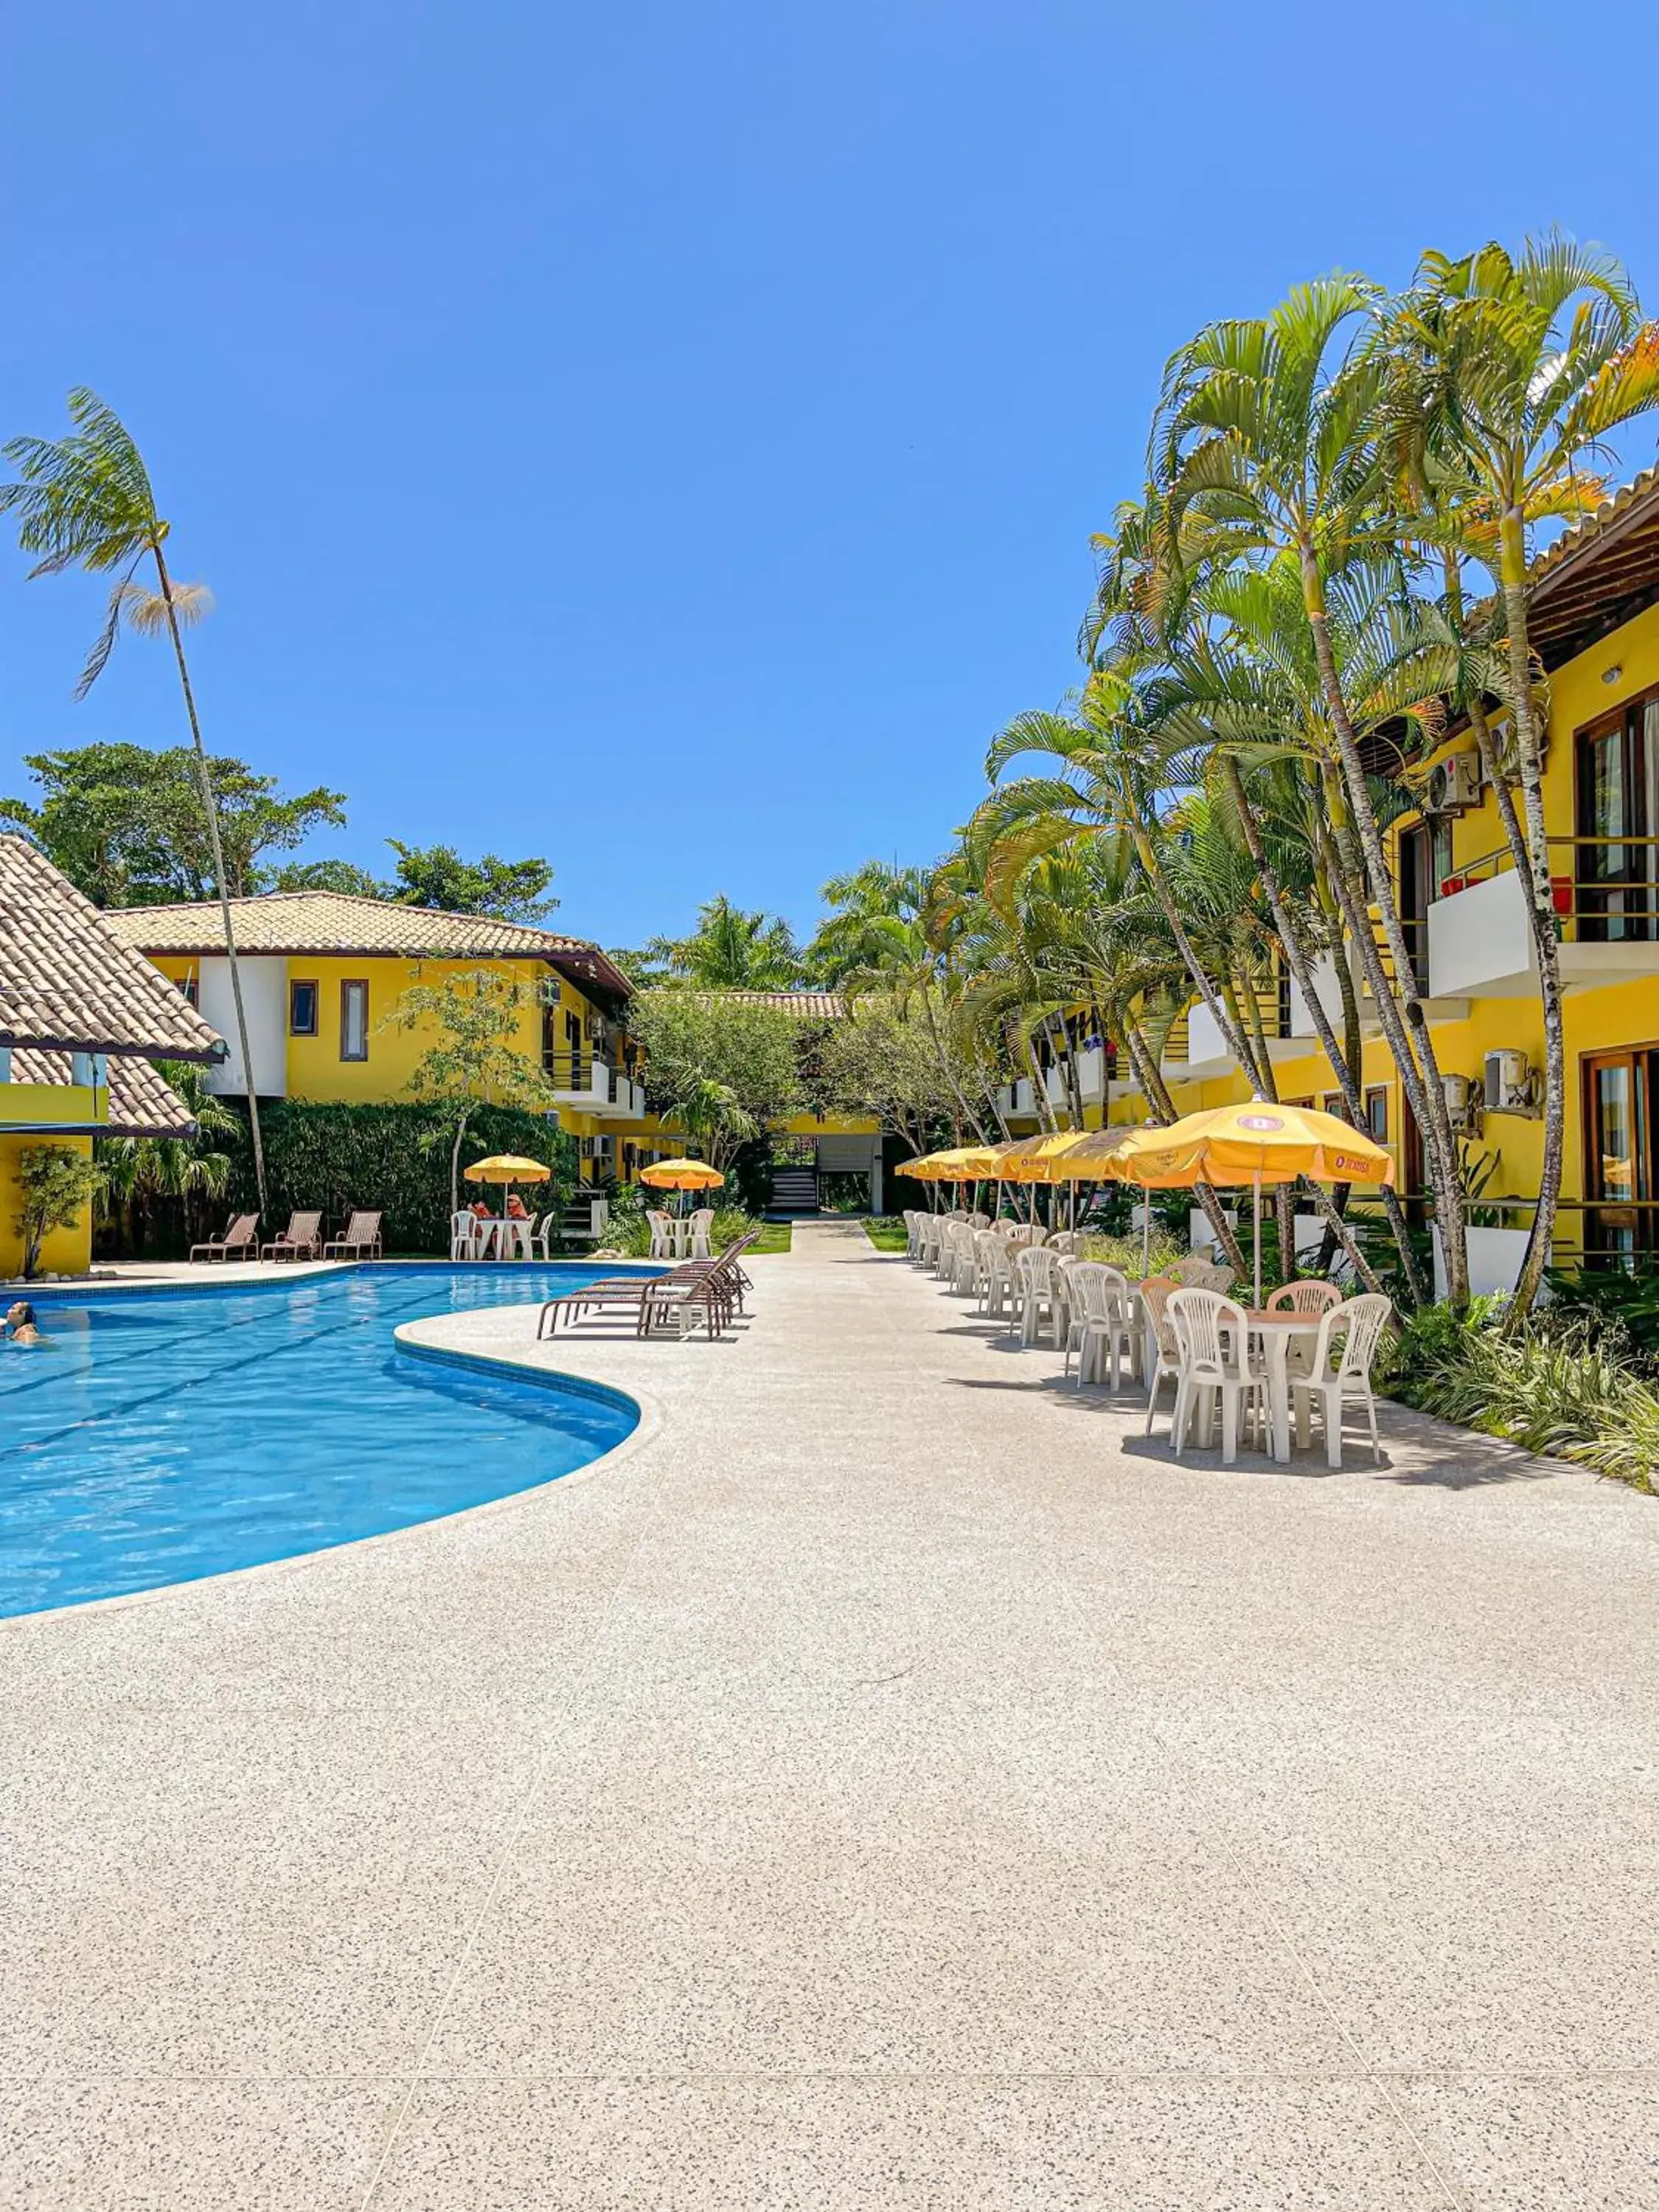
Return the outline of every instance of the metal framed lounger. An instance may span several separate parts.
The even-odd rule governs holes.
[[[189,1257],[192,1262],[201,1255],[209,1260],[228,1261],[233,1255],[257,1259],[258,1255],[257,1235],[258,1221],[258,1214],[246,1214],[234,1218],[222,1237],[197,1243],[191,1248]]]

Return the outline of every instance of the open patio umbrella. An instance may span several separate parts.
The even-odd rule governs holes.
[[[724,1186],[725,1176],[703,1161],[681,1158],[655,1162],[640,1170],[640,1181],[652,1187],[684,1192],[714,1189]]]
[[[1392,1157],[1367,1136],[1338,1117],[1320,1110],[1257,1099],[1199,1112],[1164,1127],[1135,1129],[1117,1152],[1117,1173],[1149,1188],[1189,1188],[1200,1182],[1224,1188],[1251,1188],[1255,1194],[1255,1303],[1261,1301],[1261,1188],[1306,1177],[1319,1182],[1392,1184],[1395,1169]]]
[[[493,1155],[471,1164],[463,1171],[467,1181],[502,1185],[503,1218],[506,1214],[506,1187],[520,1182],[545,1182],[550,1178],[553,1170],[544,1164],[520,1156]],[[503,1257],[505,1254],[505,1234],[503,1231]]]
[[[1076,1186],[1080,1182],[1110,1180],[1116,1172],[1111,1162],[1128,1130],[1065,1131],[1020,1141],[1006,1154],[1002,1172],[1017,1183],[1070,1186],[1072,1217],[1075,1218]]]

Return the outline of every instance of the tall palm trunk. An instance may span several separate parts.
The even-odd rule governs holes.
[[[1300,550],[1304,599],[1322,689],[1337,740],[1350,812],[1394,966],[1394,981],[1410,1039],[1389,1037],[1403,1079],[1417,1091],[1413,1102],[1431,1166],[1450,1303],[1461,1308],[1468,1299],[1466,1229],[1461,1165],[1440,1078],[1432,1036],[1420,998],[1358,744],[1336,665],[1316,550],[1305,540]],[[1347,916],[1360,944],[1381,1015],[1392,1010],[1392,999],[1367,915],[1363,908]],[[1342,872],[1346,908],[1352,900],[1353,886]]]
[[[1252,860],[1259,873],[1279,938],[1324,1052],[1357,1127],[1364,1122],[1359,1085],[1361,1067],[1358,1006],[1352,977],[1339,945],[1336,964],[1345,1012],[1346,1050],[1339,1046],[1332,1024],[1316,989],[1313,970],[1300,933],[1295,927],[1236,760],[1228,756],[1224,762],[1230,789]],[[1419,1303],[1424,1296],[1404,1212],[1396,1192],[1385,1184],[1381,1194],[1408,1288]],[[1343,1220],[1343,1208],[1334,1201],[1326,1214],[1328,1238],[1352,1251],[1351,1238],[1338,1234],[1333,1222]]]
[[[1521,511],[1511,506],[1501,525],[1501,574],[1509,637],[1508,647],[1529,866],[1526,873],[1544,1019],[1545,1079],[1544,1146],[1536,1206],[1513,1304],[1517,1316],[1524,1315],[1535,1299],[1551,1253],[1562,1176],[1566,1081],[1564,1013],[1559,950],[1542,798],[1540,748],[1532,695],[1524,532]]]
[[[264,1161],[254,1076],[216,796],[200,728],[168,572],[160,542],[152,547],[188,718],[216,880],[240,1049],[245,1079],[258,1199],[262,1215],[268,1211]]]
[[[1179,1118],[1173,1100],[1147,1042],[1134,1022],[1127,1020],[1124,1025],[1125,1042],[1144,1096],[1165,1126]],[[1242,1249],[1214,1188],[1206,1182],[1194,1185],[1194,1192],[1225,1256],[1241,1279],[1247,1272]],[[1150,1204],[1150,1191],[1142,1189],[1142,1204]]]

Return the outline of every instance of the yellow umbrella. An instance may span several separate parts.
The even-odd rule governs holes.
[[[1118,1174],[1146,1188],[1189,1188],[1200,1182],[1227,1188],[1251,1187],[1254,1191],[1255,1301],[1261,1303],[1260,1198],[1262,1185],[1292,1182],[1303,1176],[1321,1182],[1392,1184],[1395,1162],[1386,1150],[1338,1117],[1311,1108],[1293,1107],[1256,1098],[1246,1103],[1200,1111],[1164,1127],[1134,1130],[1116,1152]]]
[[[640,1180],[651,1186],[684,1191],[714,1188],[723,1186],[725,1176],[706,1162],[683,1158],[655,1162],[640,1170]]]
[[[520,1156],[502,1155],[488,1157],[468,1166],[464,1171],[466,1180],[507,1185],[521,1181],[529,1182],[547,1181],[553,1171],[544,1164]],[[506,1216],[505,1190],[503,1195],[503,1219]],[[504,1231],[502,1256],[506,1257]]]

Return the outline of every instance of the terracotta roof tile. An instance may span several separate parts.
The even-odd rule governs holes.
[[[175,988],[112,926],[114,917],[100,912],[26,838],[0,833],[0,1042],[55,1048],[137,1053],[200,1060],[222,1057],[221,1040]]]
[[[331,892],[301,891],[233,900],[233,923],[239,951],[276,953],[407,955],[412,957],[519,956],[549,958],[562,953],[591,953],[595,948],[571,936],[486,916],[458,915],[368,897]],[[222,952],[225,939],[217,901],[129,908],[108,915],[125,943],[148,954]]]
[[[112,1055],[107,1063],[108,1104],[107,1133],[132,1136],[189,1136],[197,1126],[185,1103],[149,1060],[133,1055]],[[11,1073],[14,1084],[70,1085],[72,1071],[70,1053],[19,1047],[12,1051]],[[0,1089],[0,1108],[4,1104],[4,1091]]]
[[[846,1001],[840,994],[819,990],[774,991],[724,990],[696,993],[700,998],[764,1007],[794,1014],[804,1018],[834,1020],[842,1018],[846,1012]]]

